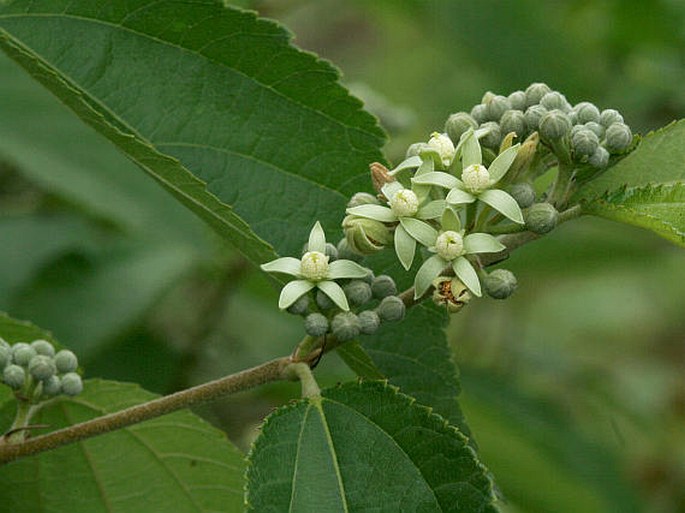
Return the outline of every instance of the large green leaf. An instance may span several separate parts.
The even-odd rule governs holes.
[[[0,8],[0,46],[80,116],[118,146],[140,166],[254,260],[263,261],[273,256],[264,238],[282,253],[297,253],[314,219],[319,218],[326,227],[338,226],[347,195],[356,191],[370,161],[382,159],[379,149],[384,138],[374,119],[338,83],[337,70],[289,44],[290,35],[278,25],[209,0],[192,2],[143,0],[113,4],[105,0],[32,2],[20,0]]]
[[[584,212],[621,222],[649,229],[679,245],[685,246],[685,182],[666,185],[622,188],[610,192],[603,196],[583,205]]]
[[[249,510],[262,513],[291,511],[320,513],[358,511],[395,512],[406,511],[494,512],[493,495],[485,470],[478,462],[466,438],[437,415],[382,382],[363,382],[358,384],[347,384],[324,391],[323,397],[303,400],[279,410],[268,418],[250,456],[247,496]]]
[[[0,469],[0,492],[4,510],[20,513],[70,512],[75,513],[166,511],[178,513],[240,512],[243,504],[243,457],[227,440],[225,435],[188,411],[181,411],[121,430],[10,463]],[[34,417],[35,422],[57,428],[83,421],[152,399],[156,396],[131,384],[94,380],[85,382],[84,392],[75,398],[61,399],[46,406]],[[11,413],[6,406],[1,413],[5,415]]]

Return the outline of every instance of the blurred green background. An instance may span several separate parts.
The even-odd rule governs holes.
[[[508,512],[685,512],[685,252],[646,232],[597,219],[581,219],[516,252],[503,266],[517,273],[520,287],[509,301],[478,300],[452,319],[449,335],[462,375],[464,407],[485,462],[495,475]],[[81,355],[87,375],[137,382],[163,394],[288,353],[302,334],[301,323],[276,310],[276,293],[262,276],[118,152],[88,128],[4,57],[0,57],[0,309],[48,329]],[[584,100],[619,109],[635,131],[644,133],[685,115],[685,3],[678,0],[518,2],[273,0],[237,2],[284,23],[296,36],[295,43],[334,62],[344,73],[344,80],[380,118],[390,137],[386,156],[395,163],[402,158],[406,146],[440,129],[450,112],[470,109],[488,89],[503,95],[539,80],[564,93],[572,103]],[[247,449],[262,416],[299,393],[296,385],[280,383],[210,405],[199,411]],[[316,372],[323,386],[353,377],[335,355],[328,355]]]

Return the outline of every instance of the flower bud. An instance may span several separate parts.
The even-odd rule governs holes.
[[[319,289],[317,289],[315,297],[316,302],[318,307],[323,311],[327,311],[337,307],[336,306],[335,303],[331,300],[329,296]]]
[[[34,349],[38,355],[43,355],[51,357],[55,356],[55,350],[52,344],[45,340],[35,340],[29,345]]]
[[[39,354],[31,359],[28,366],[29,373],[37,380],[47,380],[56,373],[56,368],[54,360],[51,357]]]
[[[11,388],[15,390],[20,389],[24,384],[26,375],[24,368],[20,366],[15,364],[11,364],[6,367],[3,371],[3,381]]]
[[[540,105],[544,106],[548,110],[559,110],[565,113],[569,113],[571,111],[571,107],[569,103],[566,99],[564,95],[556,91],[551,91],[543,96],[540,101]]]
[[[59,377],[54,375],[42,382],[42,392],[44,396],[49,397],[53,397],[61,393],[61,381]]]
[[[525,226],[529,230],[537,234],[544,234],[549,232],[556,227],[558,220],[558,212],[554,206],[549,203],[537,203],[528,208],[524,213]]]
[[[310,300],[308,294],[304,294],[297,299],[292,305],[287,308],[287,312],[296,315],[302,315],[306,314],[309,310]],[[61,372],[70,372],[66,370],[60,371]],[[77,370],[74,368],[69,370],[72,371]],[[56,361],[57,363],[57,356]]]
[[[629,127],[624,123],[616,122],[611,125],[606,129],[605,138],[605,148],[611,153],[616,154],[621,153],[628,149],[633,139],[632,133]]]
[[[623,123],[624,121],[623,117],[617,110],[611,109],[606,109],[601,112],[599,122],[605,129],[609,127],[615,123]]]
[[[532,184],[525,182],[511,184],[508,188],[508,192],[517,202],[520,208],[528,208],[535,202],[536,194]]]
[[[499,148],[501,142],[502,136],[500,127],[498,123],[492,121],[488,121],[481,125],[481,129],[487,129],[488,131],[480,140],[480,144],[485,147],[495,150]]]
[[[516,110],[525,111],[526,107],[526,96],[525,92],[519,90],[511,93],[508,97],[508,99],[512,109]]]
[[[547,109],[540,105],[536,104],[531,106],[525,111],[524,118],[527,126],[529,130],[538,130],[541,119],[548,113]]]
[[[529,107],[536,104],[539,104],[542,99],[547,93],[551,92],[551,88],[543,83],[533,83],[528,86],[525,92],[526,98],[526,106]]]
[[[378,205],[380,203],[376,196],[365,192],[356,192],[350,199],[347,204],[347,208],[352,208],[358,206],[369,204],[374,204]]]
[[[485,106],[485,116],[488,121],[499,121],[504,113],[512,108],[509,101],[506,97],[499,95],[495,95],[482,102]]]
[[[83,383],[80,376],[73,372],[65,374],[61,378],[61,389],[64,394],[70,396],[75,396],[81,393],[83,389]]]
[[[550,111],[541,118],[539,129],[540,135],[545,139],[552,141],[559,140],[571,131],[571,124],[567,115],[560,110],[555,110]]]
[[[596,134],[599,139],[604,138],[605,128],[597,122],[593,122],[591,121],[584,124],[583,127],[591,131]]]
[[[491,180],[489,172],[483,165],[477,164],[472,164],[463,170],[461,177],[465,188],[469,191],[475,194],[479,193],[487,189],[491,184]]]
[[[381,321],[378,315],[375,311],[371,310],[367,310],[359,313],[358,317],[360,325],[360,332],[363,334],[372,334],[377,331]]]
[[[36,355],[36,351],[26,343],[18,343],[12,346],[12,352],[13,362],[18,365],[23,366],[28,366],[30,360]]]
[[[470,114],[473,118],[479,124],[486,122],[486,114],[485,105],[481,104],[476,104],[472,109]]]
[[[362,280],[353,280],[343,287],[344,292],[347,298],[352,305],[362,305],[370,301],[372,297],[372,292],[369,284]]]
[[[368,255],[373,254],[392,242],[392,236],[388,228],[382,222],[352,215],[347,215],[343,221],[343,229],[350,249],[355,252],[362,255]]]
[[[384,298],[378,306],[377,311],[382,321],[398,321],[404,318],[405,312],[405,306],[402,300],[397,296],[389,296]]]
[[[396,285],[394,281],[390,276],[384,275],[379,275],[372,281],[371,288],[373,296],[378,299],[382,299],[388,296],[394,295],[397,293],[397,289]]]
[[[511,132],[515,132],[518,138],[522,138],[526,134],[527,128],[525,120],[525,116],[523,112],[519,110],[508,110],[503,115],[500,121],[500,126],[502,134],[508,134]]]
[[[572,146],[576,156],[579,157],[589,157],[594,153],[599,145],[599,139],[596,134],[588,129],[583,128],[575,132],[572,137]]]
[[[60,350],[55,356],[55,364],[58,372],[62,373],[73,372],[78,368],[78,360],[76,356],[72,351],[66,350]]]
[[[432,298],[435,304],[446,307],[449,313],[455,313],[461,310],[471,299],[471,295],[467,287],[457,278],[439,277],[432,282],[434,289]]]
[[[11,361],[12,356],[11,355],[11,349],[8,349],[10,348],[4,346],[0,346],[0,371],[4,369]]]
[[[451,163],[455,154],[455,147],[452,141],[448,135],[434,132],[428,142],[428,147],[439,155],[443,165],[447,168]]]
[[[357,315],[351,312],[342,312],[334,316],[331,322],[331,332],[340,342],[354,339],[361,333],[361,323]]]
[[[495,299],[505,299],[511,296],[517,287],[517,279],[513,273],[504,269],[496,269],[486,276],[483,282],[485,290],[489,296]]]
[[[429,149],[428,144],[423,142],[414,143],[409,146],[406,153],[405,157],[407,158],[415,156],[420,156],[421,153],[428,149]]]
[[[453,142],[458,142],[463,134],[472,128],[475,129],[478,127],[478,122],[469,114],[465,112],[456,112],[458,113],[451,114],[447,120],[444,128],[446,133]]]
[[[574,106],[574,113],[575,111],[577,116],[576,121],[580,124],[584,124],[590,122],[599,122],[600,118],[600,112],[598,108],[593,104],[589,102],[580,102]]]
[[[529,135],[519,149],[514,160],[509,169],[508,174],[509,179],[515,179],[520,172],[527,169],[532,162],[536,154],[539,142],[539,136],[538,132],[534,132]]]
[[[396,181],[396,179],[392,176],[391,176],[389,171],[382,163],[374,162],[369,165],[371,177],[372,184],[376,192],[380,193],[384,185],[388,183]]]
[[[363,256],[353,251],[345,237],[339,241],[337,245],[338,255],[339,259],[344,259],[353,261],[358,262],[362,260]]]
[[[328,332],[329,328],[329,323],[327,318],[323,314],[319,313],[311,313],[305,317],[304,322],[304,328],[306,333],[310,336],[315,337],[319,337],[324,335]]]
[[[609,153],[603,146],[599,146],[595,152],[587,161],[594,167],[598,169],[602,169],[606,168],[609,162]]]

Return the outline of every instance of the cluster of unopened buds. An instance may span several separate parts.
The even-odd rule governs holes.
[[[488,273],[484,268],[508,255],[501,236],[527,231],[540,236],[557,227],[560,211],[567,209],[577,187],[622,159],[638,143],[620,113],[612,109],[601,110],[587,101],[572,106],[562,94],[541,83],[533,83],[527,89],[504,96],[488,92],[471,111],[450,114],[443,133],[433,133],[427,142],[411,144],[404,160],[391,170],[378,163],[371,164],[371,176],[376,195],[361,191],[350,198],[342,225],[346,236],[337,246],[326,245],[320,225],[316,224],[302,260],[282,258],[261,267],[268,272],[285,272],[301,279],[288,283],[281,294],[280,307],[305,316],[306,332],[318,336],[331,330],[339,335],[343,319],[355,317],[356,333],[370,333],[371,318],[382,318],[383,299],[377,308],[350,315],[348,300],[358,307],[383,296],[373,292],[376,279],[370,270],[352,261],[351,253],[365,257],[392,245],[402,267],[409,272],[419,255],[422,263],[415,270],[414,299],[420,299],[433,287],[433,300],[455,313],[474,296],[482,296],[483,290],[496,299],[506,299],[518,286],[514,274],[502,268]],[[556,173],[552,180],[541,179],[549,173]],[[330,315],[332,306],[343,312]],[[342,288],[336,280],[347,280]]]

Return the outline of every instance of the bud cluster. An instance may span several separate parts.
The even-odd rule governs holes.
[[[83,385],[80,375],[76,372],[78,368],[78,361],[76,355],[68,350],[61,350],[57,352],[52,344],[45,340],[36,340],[30,343],[19,342],[11,345],[0,338],[0,381],[14,390],[22,398],[34,403],[62,394],[70,396],[78,395],[83,390]]]

